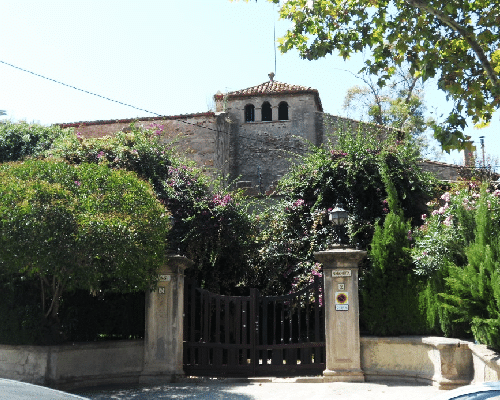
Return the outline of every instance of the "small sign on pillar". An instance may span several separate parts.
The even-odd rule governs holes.
[[[341,292],[336,292],[335,295],[335,307],[336,311],[348,311],[349,309],[348,296],[348,292],[343,291]]]

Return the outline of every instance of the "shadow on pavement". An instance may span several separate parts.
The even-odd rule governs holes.
[[[200,383],[180,384],[171,384],[152,386],[137,386],[121,388],[113,387],[106,387],[75,391],[74,393],[88,398],[94,400],[151,400],[155,399],[202,400],[255,400],[253,396],[231,392],[231,386],[245,386],[245,384],[229,385],[224,385]]]

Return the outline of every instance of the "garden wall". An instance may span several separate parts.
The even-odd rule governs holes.
[[[413,381],[431,384],[442,389],[450,389],[470,383],[475,375],[472,353],[469,347],[470,342],[438,337],[361,337],[361,365],[367,381],[388,380],[394,380]]]
[[[22,346],[0,345],[0,377],[42,385],[46,385],[61,388],[70,388],[90,386],[113,383],[137,383],[143,368],[144,340],[135,340],[133,341],[111,341],[95,343],[81,343],[69,345],[51,346]]]
[[[442,389],[449,389],[462,385],[487,381],[495,381],[500,379],[500,355],[483,346],[460,340],[435,337],[361,337],[361,365],[367,381],[385,381],[392,380],[408,382],[412,381],[431,384]],[[115,341],[56,346],[18,346],[0,345],[0,377],[66,389],[112,383],[138,383],[143,369],[144,341]]]

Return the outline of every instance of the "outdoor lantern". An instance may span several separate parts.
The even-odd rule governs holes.
[[[333,209],[329,211],[329,219],[332,224],[337,237],[336,238],[336,244],[345,244],[347,241],[346,229],[345,225],[347,224],[348,216],[348,212],[342,208],[341,204],[337,203]]]
[[[335,227],[336,226],[343,226],[347,223],[348,213],[347,211],[342,208],[341,204],[337,203],[333,209],[329,211],[329,219]]]

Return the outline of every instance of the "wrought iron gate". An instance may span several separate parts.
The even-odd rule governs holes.
[[[324,310],[321,304],[321,287],[320,280],[316,276],[314,282],[299,292],[283,296],[261,297],[256,289],[250,289],[250,296],[222,296],[197,288],[191,282],[186,282],[185,294],[184,343],[184,370],[186,374],[197,376],[286,376],[320,374],[325,368]]]

